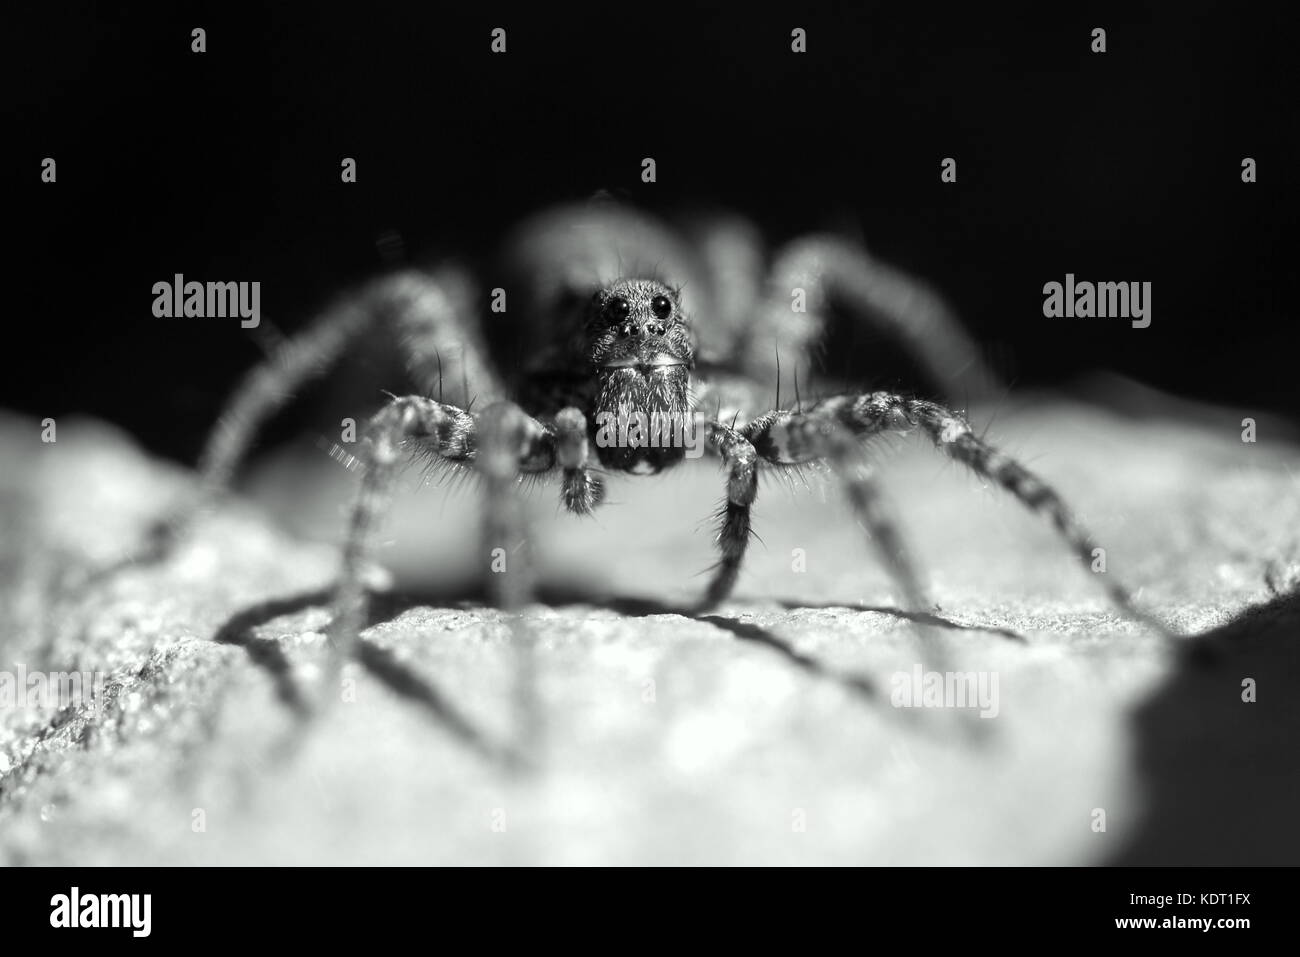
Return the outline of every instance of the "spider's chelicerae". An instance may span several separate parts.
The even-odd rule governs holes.
[[[915,613],[928,606],[899,534],[888,519],[866,451],[867,440],[880,433],[920,431],[942,452],[1047,518],[1086,567],[1093,559],[1094,543],[1052,487],[974,432],[964,415],[938,402],[887,391],[831,395],[806,408],[766,408],[782,353],[796,363],[821,343],[832,304],[889,333],[914,356],[942,393],[979,393],[993,381],[972,343],[938,297],[920,283],[880,263],[857,245],[831,236],[799,239],[767,259],[751,228],[736,219],[714,218],[682,235],[622,206],[590,205],[547,213],[521,228],[501,269],[515,303],[486,328],[469,317],[490,314],[462,269],[400,270],[342,298],[302,334],[249,374],[234,394],[203,455],[200,503],[223,491],[261,423],[307,378],[320,374],[361,338],[386,327],[401,347],[410,372],[431,391],[392,398],[370,418],[359,452],[364,474],[350,520],[331,638],[346,653],[365,621],[367,597],[363,579],[399,466],[415,452],[473,469],[484,478],[486,544],[521,541],[517,485],[524,475],[554,477],[565,509],[582,516],[601,506],[608,473],[656,473],[683,461],[683,446],[597,442],[600,422],[635,417],[676,422],[702,417],[705,445],[725,471],[725,494],[717,537],[718,559],[701,605],[715,604],[731,594],[745,557],[760,472],[823,462],[840,478],[852,510]],[[517,608],[531,597],[530,571],[516,566],[508,575],[486,574],[489,592],[504,607]],[[466,382],[483,404],[475,411],[430,397],[442,380]],[[1120,610],[1159,629],[1161,625],[1135,607],[1125,589],[1110,575],[1099,578]],[[522,360],[505,376],[489,358],[505,342]]]

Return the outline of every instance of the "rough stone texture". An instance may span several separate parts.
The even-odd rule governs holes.
[[[42,444],[36,421],[1,416],[0,668],[107,673],[100,707],[0,710],[0,863],[874,863],[1300,862],[1297,828],[1297,563],[1300,559],[1300,451],[1261,428],[1261,442],[1242,444],[1240,414],[1226,409],[1139,420],[1039,396],[1000,407],[989,436],[1060,486],[1107,548],[1107,566],[1205,654],[1185,659],[1116,614],[1042,523],[920,444],[900,439],[880,446],[895,504],[933,584],[942,650],[922,645],[833,486],[817,478],[806,488],[768,481],[760,492],[755,548],[735,600],[702,619],[680,612],[698,593],[711,557],[706,519],[721,495],[721,475],[704,461],[659,478],[615,480],[612,505],[585,523],[558,514],[553,489],[532,491],[532,532],[549,600],[528,609],[536,707],[521,704],[520,662],[507,620],[466,595],[480,556],[473,489],[413,488],[403,494],[390,524],[383,562],[406,597],[384,597],[360,659],[346,668],[356,697],[304,721],[325,654],[323,596],[337,565],[335,549],[302,535],[335,533],[355,478],[318,453],[274,455],[248,482],[249,495],[212,515],[173,561],[87,582],[89,571],[111,565],[191,476],[145,457],[125,435],[97,421],[60,421],[56,444]],[[914,666],[997,672],[999,715],[890,707],[891,675]],[[1244,677],[1257,679],[1259,702],[1241,703]],[[790,570],[794,548],[805,550],[807,572]],[[1096,808],[1106,810],[1106,832],[1093,832]]]

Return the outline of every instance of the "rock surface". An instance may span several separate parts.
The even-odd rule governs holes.
[[[57,443],[43,444],[36,421],[0,415],[0,669],[104,674],[101,696],[61,708],[0,705],[0,864],[614,863],[976,864],[1300,862],[1297,688],[1300,450],[1284,441],[1241,442],[1239,414],[1212,409],[1197,420],[1135,419],[1040,396],[1000,409],[988,436],[1057,485],[1106,547],[1106,567],[1205,655],[1171,655],[1154,635],[1118,615],[1042,523],[919,443],[900,439],[881,446],[884,477],[932,587],[938,646],[921,641],[831,483],[764,483],[755,515],[758,536],[734,600],[702,618],[685,612],[712,560],[706,519],[721,496],[722,477],[704,461],[655,479],[615,479],[610,505],[587,522],[559,515],[553,488],[529,492],[534,547],[548,597],[524,615],[534,652],[521,658],[507,618],[467,596],[481,556],[475,490],[429,487],[412,471],[388,527],[382,559],[400,590],[382,598],[358,660],[345,667],[346,699],[313,713],[326,650],[327,590],[338,563],[333,536],[356,479],[320,453],[277,455],[167,563],[87,580],[122,555],[192,477],[144,455],[125,434],[96,421],[59,421]],[[996,713],[892,707],[897,675],[917,667],[997,676]],[[1245,678],[1255,679],[1258,701],[1242,702]]]

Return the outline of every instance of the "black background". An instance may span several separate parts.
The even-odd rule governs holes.
[[[606,189],[659,213],[700,203],[736,209],[757,221],[774,243],[818,227],[859,235],[876,254],[934,282],[1020,385],[1060,384],[1089,369],[1110,368],[1182,395],[1300,417],[1290,276],[1294,153],[1283,148],[1295,122],[1294,39],[1281,4],[1075,4],[1070,12],[865,3],[733,5],[730,10],[636,2],[578,7],[372,3],[242,12],[170,4],[155,10],[46,4],[7,11],[7,142],[11,301],[0,404],[44,416],[86,411],[127,426],[154,450],[191,461],[236,376],[262,353],[236,320],[163,320],[152,316],[152,284],[180,272],[197,279],[262,280],[262,314],[285,333],[301,327],[330,295],[381,268],[376,236],[396,228],[410,251],[482,256],[524,213]],[[1072,271],[1081,279],[1153,282],[1153,325],[1141,331],[1120,320],[1045,320],[1042,285]],[[958,159],[958,184],[940,183],[940,158]],[[358,184],[340,183],[341,157],[358,159]],[[657,158],[658,183],[640,183],[641,157]],[[1092,27],[1108,29],[1108,53],[1089,52]],[[808,54],[790,53],[792,27],[808,30]],[[1259,183],[1240,182],[1242,157],[1259,161]],[[508,53],[491,55],[489,32],[507,28]],[[42,157],[57,158],[58,183],[40,183]],[[190,53],[192,27],[207,29],[207,53]]]

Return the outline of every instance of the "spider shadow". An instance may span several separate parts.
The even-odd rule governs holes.
[[[315,715],[317,708],[293,675],[293,665],[278,642],[254,637],[256,628],[278,617],[298,613],[314,607],[328,606],[333,596],[332,587],[260,602],[235,614],[217,629],[213,641],[243,648],[251,663],[267,672],[274,685],[277,698],[294,716],[299,729]],[[518,756],[509,748],[495,743],[454,705],[437,685],[401,661],[387,649],[363,640],[358,643],[356,659],[367,672],[400,698],[416,706],[459,741],[484,756],[509,765],[518,763]],[[430,604],[430,599],[444,604],[446,596],[380,594],[372,597],[365,627],[391,620],[409,608]]]
[[[1144,805],[1132,830],[1133,838],[1106,863],[1122,865],[1294,865],[1300,858],[1300,832],[1293,819],[1300,795],[1300,763],[1296,743],[1300,738],[1300,701],[1293,692],[1300,682],[1300,589],[1246,609],[1228,623],[1187,640],[1169,677],[1131,716],[1136,745],[1133,760],[1135,773],[1142,785]],[[1247,679],[1252,679],[1258,697],[1253,703],[1245,701]]]
[[[776,651],[797,667],[814,676],[833,680],[849,691],[860,696],[865,700],[875,703],[879,700],[879,693],[875,683],[865,675],[841,672],[830,669],[818,659],[797,650],[792,645],[759,626],[715,615],[703,615],[698,620],[708,622],[731,633],[740,639],[757,643]]]
[[[798,650],[789,642],[761,626],[716,614],[703,614],[693,607],[675,605],[644,597],[597,597],[562,588],[546,588],[540,594],[546,604],[584,604],[610,611],[629,617],[647,617],[657,615],[674,615],[710,624],[742,640],[758,644],[774,651],[792,665],[817,678],[834,681],[853,694],[873,703],[879,700],[879,691],[868,676],[835,671],[817,659]]]
[[[253,633],[256,628],[278,617],[297,613],[329,601],[330,590],[322,589],[317,591],[263,601],[235,614],[218,628],[212,639],[215,643],[240,647],[245,651],[251,663],[267,672],[273,683],[277,697],[299,721],[304,721],[312,715],[312,706],[293,676],[291,662],[278,642],[256,638]]]
[[[632,618],[671,615],[707,623],[741,640],[758,644],[776,653],[792,666],[817,679],[831,681],[864,702],[878,706],[884,698],[876,682],[864,674],[837,670],[758,624],[716,614],[701,613],[697,608],[638,596],[601,596],[569,586],[552,585],[541,588],[536,599],[547,606],[586,605]],[[315,707],[294,676],[292,664],[279,643],[254,637],[254,629],[274,619],[331,603],[332,587],[261,602],[232,616],[215,632],[214,641],[243,648],[253,664],[269,674],[278,698],[302,727],[314,715]],[[454,706],[436,684],[397,659],[390,651],[364,640],[358,644],[357,661],[373,676],[398,696],[425,711],[438,724],[475,751],[513,766],[521,759],[511,749],[493,742]],[[451,591],[430,590],[372,593],[365,627],[389,621],[416,607],[474,607],[488,602],[487,590],[477,587],[461,587]],[[781,602],[782,608],[840,608],[889,614],[905,620],[956,630],[992,632],[1023,643],[1025,638],[1010,630],[964,625],[932,615],[911,613],[891,608]]]
[[[945,630],[976,632],[996,635],[1021,644],[1028,645],[1028,639],[1014,630],[998,626],[972,625],[964,624],[929,613],[905,611],[901,609],[884,606],[850,605],[835,602],[811,603],[786,600],[778,603],[785,610],[842,610],[883,614],[916,624],[928,626]]]
[[[815,657],[798,650],[792,643],[760,625],[717,614],[703,613],[691,604],[675,604],[641,596],[614,596],[594,594],[579,587],[561,584],[548,584],[538,588],[537,601],[549,606],[586,605],[632,618],[669,615],[707,623],[741,640],[758,644],[775,652],[793,666],[818,679],[833,681],[864,701],[875,704],[883,700],[880,690],[870,677],[862,674],[848,673],[831,668]],[[490,598],[484,589],[474,587],[453,592],[427,592],[390,594],[372,602],[376,620],[384,620],[383,614],[394,616],[409,608],[430,605],[471,606],[487,602]],[[912,613],[888,607],[861,607],[830,604],[810,605],[793,602],[781,602],[783,608],[844,608],[892,615],[901,619],[947,629],[993,633],[1021,643],[1028,643],[1024,636],[1008,629],[965,625],[924,613]],[[387,610],[380,613],[381,600]]]

